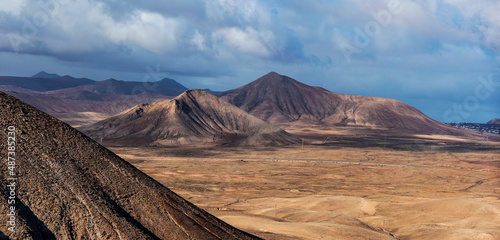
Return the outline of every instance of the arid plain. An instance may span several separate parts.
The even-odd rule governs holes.
[[[267,239],[500,239],[500,233],[500,145],[493,142],[453,139],[442,136],[422,138],[378,137],[363,136],[351,137],[337,135],[325,142],[310,140],[304,144],[278,147],[158,147],[109,147],[116,153],[153,178],[192,202],[232,225],[248,232]]]

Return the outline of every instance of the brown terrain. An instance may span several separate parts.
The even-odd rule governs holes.
[[[487,124],[493,124],[500,125],[500,119],[496,118],[494,119],[493,119],[487,122]]]
[[[350,126],[359,127],[364,129],[395,130],[400,133],[415,133],[461,135],[473,135],[475,134],[459,130],[429,118],[417,109],[396,100],[374,97],[347,95],[330,92],[320,87],[312,87],[299,82],[286,76],[271,72],[244,86],[219,94],[221,98],[227,101],[257,117],[276,125],[281,126],[286,130],[290,128],[309,128],[314,125],[322,127],[343,127]]]
[[[229,225],[185,200],[94,141],[62,122],[4,93],[0,93],[0,125],[1,133],[0,151],[2,162],[0,169],[0,195],[0,239],[169,239],[259,239]],[[15,192],[9,185],[13,180],[7,180],[7,176],[12,176],[7,167],[7,138],[9,125],[15,127],[15,139],[8,142],[15,142]],[[7,229],[8,214],[11,207],[15,207],[16,225],[15,234]],[[15,202],[14,206],[7,202],[12,195]]]
[[[87,126],[81,127],[80,130],[94,139],[108,144],[145,145],[143,144],[158,145],[214,144],[225,145],[280,145],[297,143],[298,139],[279,128],[271,125],[249,114],[217,97],[202,90],[188,90],[174,99],[161,101],[156,103],[139,105],[115,115],[109,118]]]
[[[348,139],[334,139],[335,143],[325,144],[318,142],[306,146],[264,147],[253,148],[245,147],[200,148],[116,147],[110,149],[140,169],[172,190],[234,226],[266,239],[354,239],[399,239],[403,240],[420,239],[452,239],[456,240],[483,239],[500,239],[500,144],[488,142],[470,142],[446,139],[421,139],[417,142],[406,142],[396,138],[387,138],[384,143],[368,142],[363,137]]]

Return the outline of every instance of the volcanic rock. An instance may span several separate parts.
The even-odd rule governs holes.
[[[0,93],[0,154],[1,158],[0,175],[0,238],[5,239],[171,239],[259,239],[227,224],[182,198],[100,145],[68,125],[4,93]],[[15,233],[7,229],[7,222],[12,211],[15,220]],[[8,168],[7,156],[15,157],[13,175]],[[9,151],[16,153],[7,155]],[[12,199],[16,203],[8,203]],[[8,140],[8,136],[15,137]]]

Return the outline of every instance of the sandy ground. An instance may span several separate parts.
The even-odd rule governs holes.
[[[108,118],[114,114],[103,113],[93,112],[75,112],[73,113],[51,113],[51,115],[68,124],[75,128],[85,125],[91,124],[102,120]]]
[[[304,146],[249,148],[202,148],[137,148],[115,147],[110,149],[143,171],[184,197],[234,226],[267,239],[500,239],[500,146],[491,144],[479,151],[453,147],[454,151],[444,151],[425,144],[426,151],[411,151],[377,147],[337,147],[333,145],[317,146]],[[402,165],[369,164],[365,162],[393,163]]]

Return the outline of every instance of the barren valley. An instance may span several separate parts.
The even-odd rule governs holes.
[[[224,148],[202,147],[193,148],[113,147],[113,151],[153,178],[187,199],[234,226],[266,239],[499,239],[500,234],[500,162],[498,158],[500,151],[498,143],[476,142],[484,148],[480,151],[465,147],[464,143],[453,141],[447,143],[449,151],[442,151],[443,145],[433,141],[421,141],[421,150],[398,150],[389,146],[400,143],[395,139],[387,139],[386,147],[354,147],[359,145],[343,146],[315,144],[278,147],[228,147]]]

